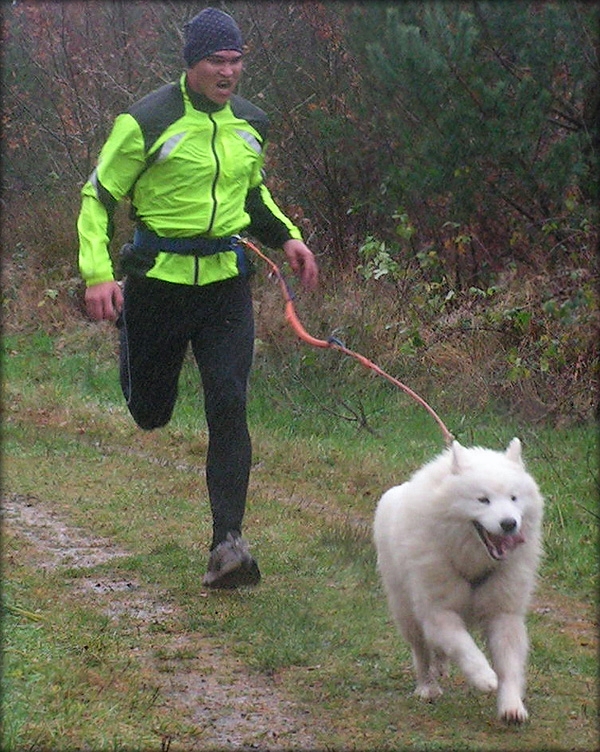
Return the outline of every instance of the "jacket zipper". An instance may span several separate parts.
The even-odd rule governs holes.
[[[217,129],[217,124],[210,113],[208,116],[213,125],[213,131],[211,139],[211,148],[215,163],[215,171],[211,186],[211,195],[213,206],[211,216],[207,228],[206,234],[209,235],[213,227],[217,209],[217,203],[216,188],[220,174],[220,164],[216,148]],[[199,259],[196,255],[195,262],[194,284],[199,285],[199,274],[200,268]]]

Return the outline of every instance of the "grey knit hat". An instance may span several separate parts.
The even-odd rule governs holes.
[[[208,7],[200,12],[183,27],[184,39],[183,56],[187,66],[191,68],[199,61],[221,50],[233,50],[241,53],[243,49],[243,44],[241,32],[233,18],[226,13],[212,7]]]

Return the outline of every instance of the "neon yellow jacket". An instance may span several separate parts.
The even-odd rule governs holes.
[[[116,118],[112,131],[101,151],[96,168],[82,189],[82,204],[78,220],[80,273],[88,285],[114,280],[115,276],[109,252],[115,206],[129,194],[140,226],[164,238],[220,238],[243,233],[251,235],[270,247],[278,247],[291,238],[301,238],[301,233],[276,205],[263,181],[264,152],[268,126],[267,114],[236,94],[222,109],[187,88],[185,72],[178,83],[168,84],[151,93]],[[239,252],[228,250],[204,256],[157,251],[146,276],[183,284],[206,284],[238,276],[241,271]]]

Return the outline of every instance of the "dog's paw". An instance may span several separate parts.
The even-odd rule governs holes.
[[[476,673],[471,676],[471,682],[475,688],[483,692],[488,693],[496,691],[498,687],[498,679],[496,673],[488,666],[482,668]]]
[[[433,702],[443,694],[443,690],[437,682],[433,681],[429,681],[429,682],[417,685],[415,691],[415,695],[420,699],[427,702]]]
[[[511,697],[501,697],[505,693],[500,690],[498,700],[498,717],[504,722],[511,725],[518,725],[528,720],[528,713],[520,697],[516,693]]]
[[[519,701],[518,705],[509,708],[499,709],[499,718],[505,723],[511,725],[518,725],[528,720],[528,713],[523,703]]]

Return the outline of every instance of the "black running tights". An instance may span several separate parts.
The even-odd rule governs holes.
[[[120,370],[121,386],[131,414],[141,428],[149,430],[166,425],[171,418],[177,397],[179,377],[187,349],[190,344],[201,378],[209,439],[206,463],[206,477],[213,521],[212,548],[226,538],[228,532],[240,532],[245,509],[251,461],[251,445],[246,416],[247,387],[253,352],[254,326],[250,287],[247,279],[239,278],[197,287],[175,284],[149,278],[128,277],[125,284],[123,312],[120,321]]]

